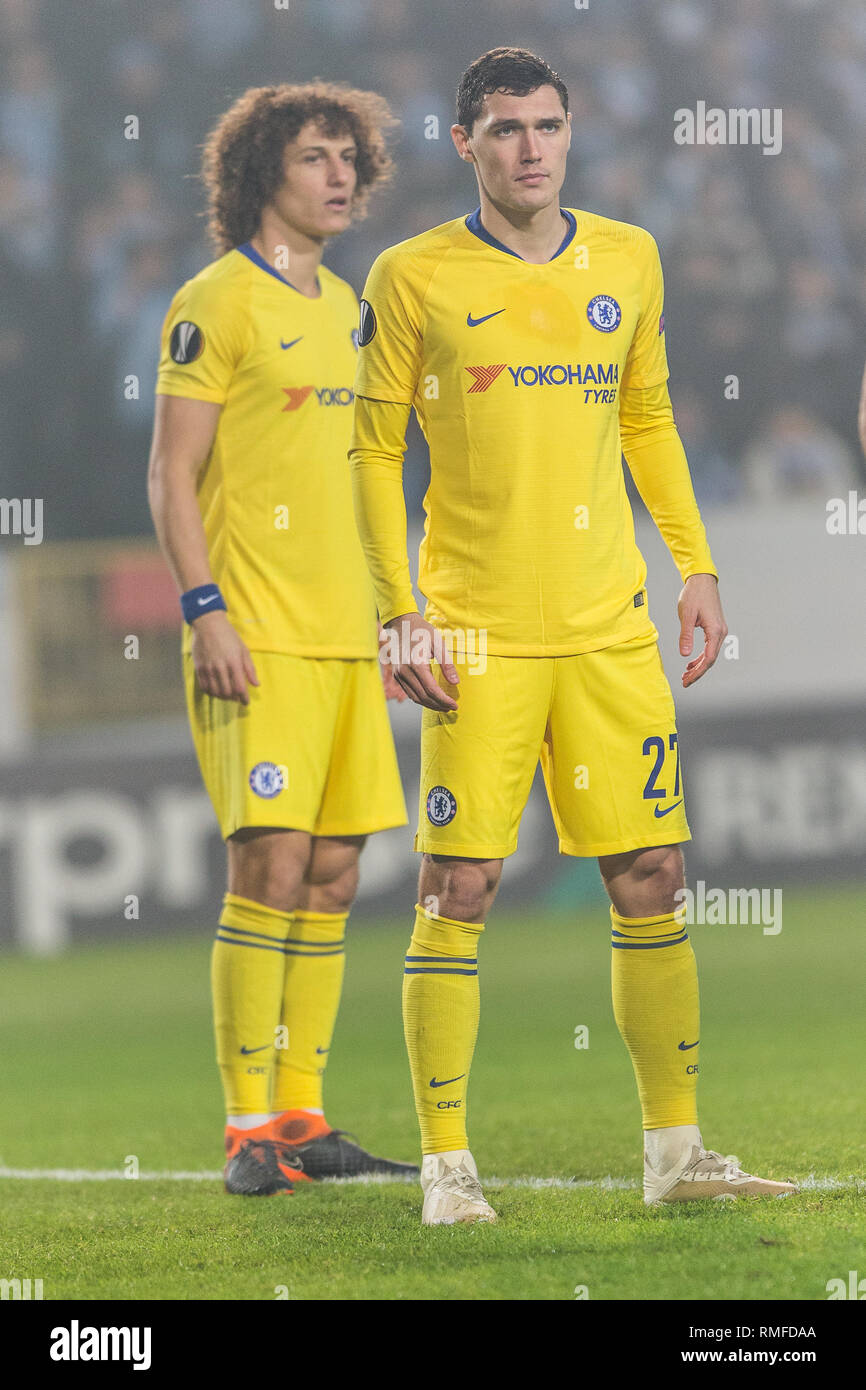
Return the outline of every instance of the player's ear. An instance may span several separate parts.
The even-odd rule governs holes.
[[[458,154],[460,158],[468,162],[474,162],[474,156],[469,145],[469,136],[464,127],[458,124],[451,126],[451,137]]]

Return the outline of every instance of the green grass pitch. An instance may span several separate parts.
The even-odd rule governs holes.
[[[469,1098],[473,1150],[501,1220],[493,1227],[422,1229],[415,1185],[326,1184],[268,1200],[228,1199],[217,1180],[153,1178],[149,1174],[215,1172],[221,1165],[222,1113],[211,1043],[207,937],[83,948],[48,962],[7,955],[0,975],[2,1170],[116,1170],[134,1155],[140,1180],[1,1177],[0,1277],[42,1278],[45,1299],[571,1300],[582,1285],[591,1300],[823,1300],[828,1280],[866,1271],[862,1131],[862,889],[785,892],[782,933],[766,937],[759,926],[693,927],[702,987],[701,1112],[704,1141],[763,1174],[817,1179],[796,1198],[695,1204],[647,1210],[642,1203],[639,1114],[629,1060],[611,1018],[607,909],[599,899],[572,913],[493,914],[481,946],[482,1023]],[[376,1151],[411,1159],[418,1145],[400,1019],[401,966],[409,918],[385,927],[350,926],[346,987],[327,1080],[328,1116]],[[588,1049],[573,1046],[578,1024],[589,1028]],[[576,1179],[571,1185],[532,1186],[531,1179]]]

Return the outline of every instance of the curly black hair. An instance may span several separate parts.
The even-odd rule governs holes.
[[[219,120],[204,143],[201,176],[208,193],[208,230],[218,250],[225,253],[249,240],[258,230],[262,212],[283,180],[283,157],[286,145],[297,137],[303,126],[312,121],[329,139],[347,135],[355,141],[357,178],[352,207],[354,216],[363,216],[370,191],[390,178],[394,168],[386,148],[385,131],[397,123],[385,99],[377,94],[318,79],[302,85],[283,85],[248,89]]]

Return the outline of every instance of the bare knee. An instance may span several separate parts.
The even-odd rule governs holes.
[[[502,870],[502,860],[476,860],[424,854],[419,880],[419,902],[429,911],[437,915],[463,922],[480,923],[485,921],[497,892]]]
[[[298,906],[312,912],[328,914],[340,914],[349,912],[356,895],[359,879],[359,859],[364,837],[347,837],[341,839],[322,837],[313,839],[310,859],[301,889]]]
[[[673,913],[680,900],[676,895],[684,884],[684,869],[682,853],[678,844],[637,850],[618,855],[604,856],[599,859],[599,867],[607,890],[615,909],[620,915],[628,917],[659,916]]]
[[[292,911],[297,906],[298,896],[310,854],[310,837],[305,831],[249,829],[230,838],[227,843],[228,859],[228,892],[281,911]]]

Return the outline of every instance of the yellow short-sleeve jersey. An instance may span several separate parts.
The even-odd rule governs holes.
[[[306,656],[359,658],[377,655],[375,602],[354,519],[348,459],[357,343],[358,303],[352,288],[323,266],[319,271],[320,297],[306,298],[247,245],[229,252],[188,281],[174,297],[163,328],[157,393],[219,403],[222,407],[212,449],[198,477],[197,490],[214,578],[223,591],[231,621],[250,648]]]
[[[486,630],[489,652],[518,655],[572,654],[653,632],[645,601],[646,567],[637,546],[622,470],[619,407],[622,390],[657,386],[668,378],[664,333],[662,271],[655,241],[646,230],[583,211],[562,209],[564,241],[547,264],[528,263],[486,233],[478,211],[389,248],[373,263],[363,295],[356,394],[369,399],[413,404],[430,449],[431,479],[425,502],[426,520],[418,584],[428,599],[427,616],[438,627]]]

